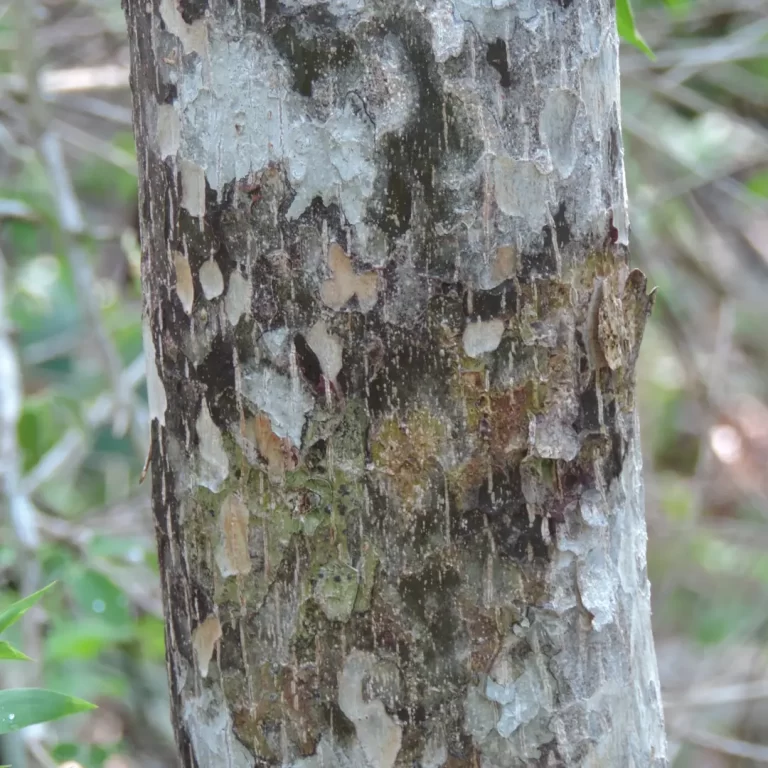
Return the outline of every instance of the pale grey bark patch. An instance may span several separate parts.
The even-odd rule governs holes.
[[[488,320],[468,324],[463,335],[463,345],[465,353],[471,357],[477,357],[483,354],[495,351],[499,347],[504,330],[504,323],[499,320]]]
[[[190,266],[188,261],[184,255],[178,251],[173,252],[175,272],[175,287],[177,295],[182,306],[187,315],[191,314],[192,309],[194,302],[194,282]]]
[[[221,766],[221,768],[253,768],[255,761],[253,757],[233,733],[231,715],[217,687],[203,687],[200,694],[186,697],[183,716],[188,728],[196,760],[199,766]]]
[[[578,110],[580,105],[580,101],[577,95],[567,90],[555,90],[548,95],[539,119],[539,131],[542,141],[549,151],[554,169],[563,178],[568,178],[572,173],[576,160],[576,149],[574,135],[574,127]]]
[[[179,162],[182,194],[181,204],[193,217],[200,218],[205,214],[206,206],[205,192],[206,188],[206,177],[205,168],[193,161],[182,156]]]
[[[230,275],[228,288],[225,303],[225,309],[228,321],[232,327],[236,327],[242,316],[250,313],[250,308],[252,297],[252,285],[239,271],[235,270]]]
[[[436,61],[442,63],[453,57],[460,55],[463,49],[465,40],[465,24],[458,16],[451,0],[438,0],[430,11],[428,17],[432,27],[432,46]]]
[[[198,442],[197,483],[214,492],[218,492],[229,475],[230,468],[228,455],[224,448],[221,430],[213,421],[206,399],[203,397],[198,418],[196,422],[196,427]]]
[[[199,268],[199,278],[202,290],[205,297],[209,301],[219,297],[224,292],[224,282],[222,273],[218,265],[213,259],[209,259]]]
[[[270,417],[273,431],[279,436],[289,438],[295,446],[301,446],[301,437],[305,422],[314,405],[314,400],[306,391],[302,383],[294,376],[293,378],[263,367],[247,368],[243,371],[243,395],[259,409]]]
[[[401,745],[402,729],[388,713],[380,699],[367,700],[364,694],[364,685],[367,679],[375,670],[378,661],[374,655],[354,651],[347,656],[342,670],[339,675],[338,692],[339,707],[353,724],[368,766],[372,768],[394,768]]]
[[[149,325],[145,318],[143,325],[143,343],[147,364],[147,373],[146,378],[150,420],[157,420],[161,426],[165,426],[165,413],[167,409],[167,399],[164,386],[157,367],[157,354]]]

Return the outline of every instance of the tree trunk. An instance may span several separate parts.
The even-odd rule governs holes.
[[[325,768],[595,766],[648,768],[668,763],[650,622],[640,457],[633,399],[635,362],[651,302],[643,275],[626,267],[628,230],[618,98],[618,47],[612,2],[602,0],[127,0],[139,164],[153,495],[167,622],[167,658],[178,742],[184,766]]]

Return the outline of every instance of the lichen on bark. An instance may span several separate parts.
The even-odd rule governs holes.
[[[152,405],[153,493],[167,620],[168,661],[177,736],[185,766],[477,767],[666,765],[662,715],[650,625],[640,461],[633,398],[636,358],[651,302],[643,275],[627,266],[627,222],[619,116],[616,37],[611,3],[493,2],[489,0],[193,0],[128,0],[136,131],[141,177],[143,275]]]

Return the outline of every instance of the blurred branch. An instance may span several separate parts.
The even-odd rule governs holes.
[[[122,364],[117,350],[103,323],[94,284],[94,276],[86,253],[79,241],[85,233],[84,217],[67,168],[58,134],[50,124],[39,86],[41,81],[35,56],[34,2],[27,0],[16,0],[19,31],[19,58],[23,75],[26,81],[29,114],[36,138],[37,150],[48,177],[69,262],[71,266],[77,293],[85,313],[86,320],[95,339],[104,370],[114,393],[113,406],[113,430],[118,435],[124,435],[131,423],[131,393],[125,389],[121,374]]]
[[[29,752],[37,762],[41,768],[58,768],[59,764],[50,754],[43,745],[38,733],[31,729],[25,729],[22,735],[25,745]]]
[[[733,344],[734,322],[733,311],[728,298],[719,301],[717,329],[710,356],[708,370],[703,385],[707,402],[711,403],[723,400],[723,391]],[[695,524],[704,515],[715,460],[715,456],[710,444],[709,435],[710,430],[718,422],[712,408],[706,410],[699,426],[700,448],[694,477],[695,491],[695,502],[692,507],[691,524]]]
[[[149,494],[142,492],[121,502],[100,509],[79,519],[77,523],[42,510],[38,518],[41,530],[47,535],[53,538],[85,546],[96,536],[127,536],[145,538],[148,545],[154,545],[154,535]]]
[[[108,90],[125,89],[129,87],[129,68],[116,65],[104,65],[96,67],[83,67],[42,72],[37,79],[38,85],[36,89],[30,89],[27,78],[23,75],[15,74],[4,74],[0,76],[0,90],[17,96],[23,96],[31,90],[38,90],[45,98],[58,94],[99,90]]]
[[[669,720],[669,725],[680,738],[694,745],[736,757],[763,763],[768,763],[768,746],[760,745],[737,739],[730,738],[701,729],[679,723],[674,718]]]
[[[724,89],[729,93],[761,107],[768,107],[768,92],[764,78],[749,71],[744,67],[733,64],[726,64],[706,72],[706,80]]]
[[[671,709],[682,709],[711,706],[717,706],[728,703],[738,703],[768,698],[768,680],[758,680],[756,681],[747,681],[735,684],[692,689],[686,692],[685,696],[679,699],[664,700],[664,707]]]
[[[25,345],[22,351],[22,359],[25,365],[39,365],[59,357],[70,354],[82,343],[82,339],[74,333],[68,332]]]
[[[64,519],[40,514],[40,528],[48,537],[64,543],[78,551],[81,560],[87,562],[90,567],[112,580],[129,598],[139,609],[162,619],[163,614],[162,603],[157,579],[144,568],[118,566],[105,558],[95,557],[89,553],[88,547],[94,537],[111,533],[115,535],[120,532],[111,532],[105,525],[101,530],[94,528],[92,524],[78,525]],[[152,530],[146,532],[148,548],[152,546]]]
[[[45,454],[31,471],[24,476],[21,486],[27,495],[32,495],[40,486],[60,473],[63,469],[78,465],[87,453],[87,435],[81,430],[73,428],[67,431],[60,441]],[[114,410],[114,396],[110,392],[100,396],[86,412],[86,422],[91,431],[107,423]],[[143,379],[145,374],[145,360],[142,353],[121,373],[121,387],[130,393]],[[146,446],[142,445],[142,452],[146,451]]]
[[[750,59],[768,55],[768,42],[764,39],[768,31],[768,18],[740,27],[730,35],[717,38],[704,45],[696,45],[685,48],[678,43],[674,48],[656,51],[656,58],[652,60],[642,56],[632,56],[622,63],[622,73],[626,74],[658,69],[673,68],[665,75],[669,83],[684,81],[700,70],[727,61],[736,61]]]
[[[700,92],[683,83],[664,83],[661,77],[652,78],[645,75],[625,78],[625,82],[629,81],[633,87],[643,89],[648,97],[657,96],[662,96],[694,112],[703,113],[711,112],[727,114],[728,118],[739,124],[748,128],[764,142],[768,145],[768,129],[758,121],[730,111],[720,103],[711,99]]]
[[[709,184],[715,185],[734,198],[741,204],[766,210],[768,203],[759,203],[752,194],[733,178],[734,175],[754,167],[755,158],[751,158],[723,167],[707,168],[693,164],[674,152],[660,140],[658,132],[650,125],[640,120],[632,114],[625,113],[622,117],[623,126],[627,132],[649,145],[652,149],[669,157],[676,163],[690,172],[690,174],[664,186],[663,194],[656,190],[652,200],[640,201],[644,209],[649,209]]]
[[[137,172],[137,164],[135,158],[129,153],[95,137],[91,134],[76,127],[59,120],[54,120],[51,125],[52,130],[59,134],[63,140],[83,151],[95,155],[135,176]]]
[[[15,348],[10,335],[10,323],[6,311],[7,269],[4,257],[0,252],[0,473],[4,494],[10,509],[10,517],[18,540],[24,549],[35,550],[39,544],[35,510],[23,485],[21,477],[21,460],[17,437],[23,392],[20,368]]]
[[[122,364],[118,353],[102,321],[101,311],[94,288],[94,276],[85,251],[78,241],[85,229],[82,213],[66,167],[58,135],[50,130],[44,133],[39,142],[39,150],[54,191],[61,229],[67,241],[66,246],[68,258],[71,266],[78,296],[84,309],[88,323],[97,343],[103,367],[114,393],[113,408],[114,430],[117,435],[124,435],[130,424],[130,396],[123,383],[121,375]]]
[[[25,203],[22,200],[1,198],[0,201],[0,219],[21,219],[29,221],[34,221],[38,218],[36,213]]]
[[[94,97],[81,95],[56,99],[56,105],[61,108],[75,111],[126,126],[132,127],[132,114],[131,109]]]

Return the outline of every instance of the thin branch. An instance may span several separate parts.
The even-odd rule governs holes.
[[[715,38],[711,42],[684,48],[677,47],[658,52],[654,60],[639,56],[633,56],[622,62],[622,73],[633,73],[655,69],[673,68],[668,74],[669,82],[681,82],[701,70],[728,61],[736,61],[754,58],[766,55],[768,48],[765,43],[765,35],[768,30],[768,20],[763,19],[749,25],[745,25],[726,37]]]
[[[131,154],[76,127],[59,120],[53,120],[50,128],[57,133],[67,143],[87,153],[95,155],[135,176],[137,172],[137,164],[135,159]]]
[[[73,428],[67,431],[61,439],[44,455],[30,472],[20,481],[23,492],[30,496],[42,485],[56,476],[65,468],[76,466],[84,459],[87,453],[87,436],[82,430]],[[86,422],[91,431],[107,423],[114,410],[114,396],[110,394],[102,394],[86,412]],[[123,391],[130,392],[143,380],[145,373],[145,357],[141,355],[122,372],[120,385]],[[139,447],[145,452],[146,448],[142,443]]]
[[[78,525],[63,519],[40,514],[40,528],[48,537],[64,543],[78,551],[80,558],[87,562],[90,567],[112,580],[129,598],[133,604],[146,613],[162,618],[163,614],[161,597],[157,580],[143,569],[139,571],[134,567],[120,567],[104,558],[94,557],[89,553],[88,548],[94,537],[110,531],[104,529],[99,530],[90,525]],[[147,532],[147,549],[152,546],[151,532]]]
[[[0,198],[0,219],[18,219],[30,221],[36,221],[38,218],[37,214],[27,204],[20,200],[9,198]]]
[[[697,728],[681,725],[672,720],[670,724],[679,737],[688,742],[704,748],[732,756],[763,763],[768,763],[768,746],[761,745],[727,737]]]
[[[96,67],[85,67],[47,71],[40,73],[38,89],[44,97],[50,97],[57,94],[92,91],[97,90],[121,90],[129,87],[129,72],[128,68],[115,65],[107,65]],[[25,95],[28,90],[28,83],[24,75],[12,74],[0,75],[0,92],[5,92],[16,96]]]
[[[38,734],[28,728],[23,734],[24,743],[29,752],[37,762],[41,768],[57,768],[59,764],[50,754],[44,746],[39,738]]]
[[[128,127],[132,126],[132,113],[131,109],[92,96],[80,95],[78,96],[69,96],[65,98],[57,98],[55,104],[60,108],[77,112],[95,117]]]
[[[664,704],[665,708],[674,709],[683,709],[721,705],[731,703],[740,703],[768,698],[768,680],[759,680],[690,690],[680,699],[665,700]]]
[[[39,541],[36,519],[36,511],[23,487],[21,476],[21,458],[17,438],[18,422],[20,417],[23,392],[20,366],[14,345],[10,335],[10,324],[6,312],[7,270],[4,256],[0,251],[0,479],[10,510],[10,517],[18,540],[25,549],[32,551],[38,547]]]
[[[41,88],[44,93],[57,93],[78,92],[94,90],[105,90],[126,89],[129,84],[129,68],[117,65],[105,65],[97,67],[85,67],[48,71],[41,73]]]
[[[643,210],[650,210],[670,200],[710,184],[718,187],[741,204],[754,208],[767,209],[766,204],[757,201],[754,196],[739,182],[731,177],[745,170],[750,170],[754,167],[755,157],[735,163],[727,167],[707,168],[698,166],[687,160],[660,141],[656,129],[626,112],[622,118],[623,126],[627,132],[644,142],[654,150],[666,155],[691,174],[665,185],[663,194],[656,193],[652,200],[642,201]]]
[[[50,126],[40,87],[41,80],[34,46],[35,40],[34,3],[29,0],[16,0],[19,32],[19,59],[26,82],[29,115],[36,139],[37,150],[48,177],[56,206],[60,229],[65,241],[65,248],[72,270],[77,293],[88,324],[94,336],[103,367],[114,393],[113,430],[118,435],[125,434],[131,423],[130,393],[122,387],[121,372],[122,364],[117,350],[103,323],[92,271],[87,255],[80,242],[85,232],[85,222],[64,157],[59,136]]]

